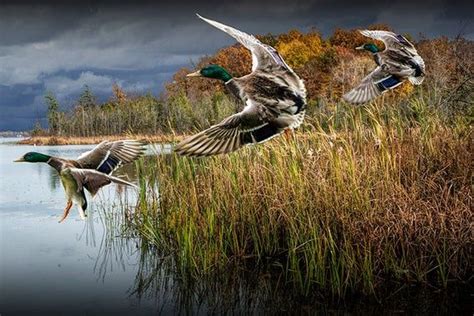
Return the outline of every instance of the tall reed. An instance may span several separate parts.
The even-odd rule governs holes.
[[[381,99],[366,107],[355,108],[344,104],[330,104],[316,111],[312,119],[308,118],[304,127],[290,138],[280,137],[262,145],[245,148],[233,154],[204,158],[187,158],[172,154],[157,156],[155,163],[140,165],[141,181],[140,201],[132,221],[134,227],[143,239],[161,252],[172,255],[177,269],[186,275],[199,276],[222,271],[231,263],[250,267],[264,263],[280,266],[285,272],[285,281],[306,296],[315,289],[321,289],[338,296],[354,291],[373,292],[389,280],[411,283],[416,281],[445,288],[451,280],[466,280],[472,271],[472,254],[474,217],[472,184],[473,152],[472,130],[469,124],[461,120],[449,125],[426,98],[418,96],[396,106]]]

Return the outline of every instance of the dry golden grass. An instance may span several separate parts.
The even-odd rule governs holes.
[[[359,290],[370,293],[390,279],[407,283],[420,282],[443,287],[451,280],[466,280],[472,272],[472,252],[474,224],[472,174],[474,169],[472,156],[473,148],[472,129],[464,124],[446,125],[424,102],[414,101],[402,108],[385,105],[381,101],[365,108],[356,108],[340,105],[333,112],[321,113],[290,141],[280,137],[260,146],[249,147],[229,155],[205,158],[190,158],[174,155],[158,156],[155,163],[140,166],[141,174],[141,197],[133,224],[144,240],[156,246],[157,251],[172,254],[179,269],[196,276],[221,271],[231,262],[251,266],[257,262],[269,260],[286,270],[286,281],[307,295],[317,287],[336,295]]]
[[[154,135],[132,134],[128,134],[124,135],[115,135],[93,136],[88,137],[72,136],[35,136],[24,139],[19,141],[18,144],[27,145],[70,145],[93,144],[97,144],[105,140],[110,140],[133,139],[140,140],[146,143],[168,143],[176,139],[180,139],[184,137],[180,135],[174,135],[168,134],[164,135]]]

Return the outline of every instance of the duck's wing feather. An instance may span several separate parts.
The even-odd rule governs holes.
[[[106,174],[110,174],[120,166],[124,164],[129,163],[139,158],[144,153],[144,147],[142,143],[134,140],[121,140],[112,142],[104,141],[91,150],[80,155],[76,160],[83,169],[95,169]]]
[[[213,126],[184,140],[175,147],[175,151],[181,155],[198,156],[206,156],[218,154],[229,153],[249,144],[255,144],[264,142],[276,136],[284,131],[285,127],[281,126],[275,120],[279,113],[273,113],[263,106],[259,104],[248,101],[246,106],[242,111],[231,116],[225,119],[220,123]]]
[[[186,139],[174,148],[177,153],[184,155],[204,156],[231,152],[250,144],[262,143],[278,135],[288,128],[292,129],[298,127],[304,119],[306,103],[304,98],[284,83],[285,79],[272,74],[265,74],[259,73],[233,79],[225,84],[244,100],[246,105],[242,111],[225,119],[220,123]]]
[[[234,28],[213,20],[205,18],[197,14],[198,17],[208,23],[232,36],[245,47],[251,51],[252,57],[252,71],[261,70],[269,71],[273,68],[278,67],[282,67],[289,71],[293,72],[292,70],[285,62],[278,52],[272,47],[263,43],[254,36],[238,30]]]
[[[359,85],[344,95],[343,94],[343,98],[347,101],[351,103],[358,104],[367,102],[382,94],[384,92],[388,90],[392,89],[396,87],[402,83],[398,78],[392,75],[381,67],[379,66],[363,79]]]
[[[135,185],[129,182],[116,177],[114,177],[92,169],[86,169],[70,168],[71,174],[77,183],[78,185],[78,191],[82,191],[84,187],[90,192],[93,197],[96,194],[100,188],[111,183],[112,182],[120,184],[125,185],[136,187]]]
[[[417,52],[413,44],[409,41],[402,35],[387,31],[375,30],[361,30],[360,33],[365,36],[378,40],[383,41],[385,46],[386,50],[392,49],[399,50],[405,50],[411,54],[415,55]]]

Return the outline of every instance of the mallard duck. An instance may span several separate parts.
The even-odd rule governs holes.
[[[368,43],[356,48],[359,50],[366,50],[372,53],[377,66],[369,75],[365,77],[359,85],[343,96],[346,101],[353,103],[363,103],[371,100],[385,92],[397,87],[407,79],[414,85],[420,85],[423,81],[425,74],[425,65],[423,60],[417,52],[413,44],[408,41],[405,37],[388,31],[372,30],[364,30],[359,32],[364,36],[383,41],[386,50],[381,51],[374,43]]]
[[[74,160],[55,157],[36,152],[28,152],[21,157],[15,160],[15,162],[46,163],[58,171],[63,186],[67,197],[67,203],[62,217],[59,222],[63,222],[68,215],[74,201],[78,206],[80,216],[84,219],[87,206],[87,200],[84,192],[84,188],[88,190],[91,194],[93,198],[100,188],[112,182],[125,185],[137,187],[134,184],[116,177],[111,176],[112,172],[122,165],[134,161],[142,155],[144,150],[143,144],[137,141],[131,140],[110,141],[104,141],[91,150],[84,153]]]
[[[212,155],[232,152],[246,145],[264,142],[280,134],[287,129],[293,129],[299,126],[304,119],[306,104],[306,90],[303,82],[285,62],[278,52],[272,47],[262,43],[255,37],[233,28],[212,20],[204,18],[198,15],[199,18],[232,36],[245,47],[251,51],[252,57],[252,72],[244,76],[237,78],[232,77],[227,70],[218,65],[210,65],[188,75],[190,77],[205,77],[221,80],[232,94],[245,103],[243,110],[225,119],[221,122],[207,129],[184,140],[175,147],[176,152],[183,155],[202,156]]]

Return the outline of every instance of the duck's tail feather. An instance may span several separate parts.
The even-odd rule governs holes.
[[[87,207],[87,203],[86,202],[84,206],[84,203],[81,207],[81,205],[78,205],[78,209],[80,217],[84,220],[85,218],[86,220],[87,215],[85,211]]]
[[[132,183],[117,177],[111,176],[109,175],[108,177],[111,181],[115,183],[120,184],[131,186],[135,188],[138,188],[138,186]]]
[[[412,76],[408,77],[408,80],[414,85],[421,85],[424,80],[424,76],[422,75],[420,76],[416,76],[418,77]]]

